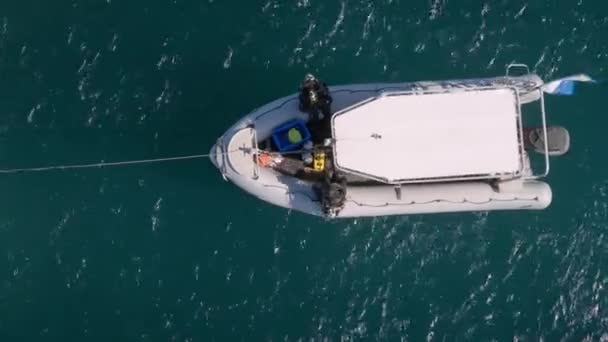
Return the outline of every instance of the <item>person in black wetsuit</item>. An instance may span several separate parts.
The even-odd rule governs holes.
[[[345,178],[337,178],[328,183],[325,183],[327,188],[325,190],[324,196],[322,200],[323,202],[323,209],[325,213],[331,216],[337,215],[344,206],[346,199],[346,182]]]
[[[312,133],[314,143],[322,143],[324,139],[331,137],[331,104],[333,100],[330,94],[329,89],[325,83],[320,81],[311,74],[307,74],[300,87],[299,102],[299,107],[300,111],[307,113],[310,119],[308,126]]]
[[[323,178],[314,188],[317,194],[323,213],[330,217],[336,217],[343,208],[346,202],[347,186],[347,179],[342,173],[335,171],[329,159],[326,163],[326,167]]]
[[[320,81],[310,74],[307,74],[300,88],[299,103],[299,108],[300,110],[309,114],[311,121],[320,121],[330,116],[331,114],[331,108],[332,98],[326,84]]]

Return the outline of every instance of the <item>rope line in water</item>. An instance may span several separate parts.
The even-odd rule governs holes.
[[[104,162],[85,164],[56,165],[39,167],[4,169],[0,169],[0,174],[8,174],[32,172],[39,172],[55,170],[83,169],[90,168],[100,168],[110,166],[121,166],[139,164],[146,164],[173,161],[195,159],[208,158],[212,156],[212,154],[197,154],[193,155],[149,159],[133,160],[113,162]],[[233,153],[241,150],[235,150],[226,152],[216,153],[219,155]]]
[[[40,172],[58,170],[82,169],[93,168],[100,168],[112,166],[120,166],[140,164],[147,164],[173,161],[197,159],[208,158],[214,155],[225,155],[236,152],[242,152],[247,153],[264,151],[253,148],[246,148],[248,149],[239,148],[239,149],[211,154],[198,154],[172,157],[123,161],[113,162],[105,162],[82,164],[53,165],[47,166],[22,168],[4,169],[0,169],[0,174],[12,174],[21,173]],[[282,155],[299,154],[311,151],[307,150],[296,150],[294,151],[279,152],[275,151],[266,151],[269,153],[275,155]]]

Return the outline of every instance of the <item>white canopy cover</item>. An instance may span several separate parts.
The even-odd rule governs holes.
[[[522,171],[521,138],[519,129],[520,109],[516,91],[510,88],[494,89],[456,90],[440,93],[388,93],[335,113],[332,119],[332,132],[334,140],[334,161],[338,169],[390,184],[467,179],[493,178],[505,175],[517,175]]]

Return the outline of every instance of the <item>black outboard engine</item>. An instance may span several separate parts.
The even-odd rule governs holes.
[[[326,84],[311,74],[307,74],[300,87],[299,104],[299,109],[304,112],[308,113],[312,122],[317,122],[322,120],[331,116],[331,108],[332,98]]]

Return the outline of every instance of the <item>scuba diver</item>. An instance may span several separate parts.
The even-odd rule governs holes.
[[[322,201],[322,209],[324,213],[330,217],[334,217],[337,216],[344,206],[346,199],[346,183],[345,179],[336,179],[329,182],[323,183],[323,195],[321,199]]]
[[[307,74],[300,87],[299,104],[299,109],[303,112],[308,113],[312,122],[322,121],[324,119],[328,119],[331,115],[331,107],[332,99],[327,85],[323,82],[319,81],[316,77],[311,74]]]
[[[317,185],[315,189],[318,196],[323,213],[329,217],[335,217],[343,208],[346,202],[347,184],[347,179],[343,174],[333,170],[333,166],[329,165],[325,170],[324,177]],[[328,160],[327,164],[331,164]]]
[[[300,86],[299,101],[299,107],[300,111],[307,113],[309,117],[308,127],[311,131],[314,142],[318,144],[323,142],[327,138],[331,138],[331,108],[332,98],[329,90],[326,84],[311,74],[307,74]]]

